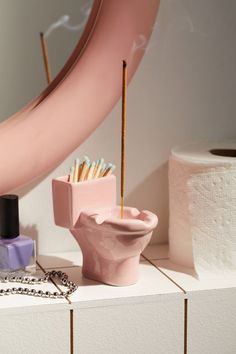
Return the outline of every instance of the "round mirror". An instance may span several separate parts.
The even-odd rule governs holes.
[[[1,178],[0,189],[1,194],[14,190],[18,187],[26,185],[45,175],[62,161],[91,134],[109,113],[121,96],[121,78],[123,61],[126,61],[128,69],[127,81],[129,82],[134,74],[140,62],[152,31],[159,5],[159,0],[119,0],[94,0],[90,14],[84,30],[76,47],[61,71],[53,81],[38,97],[16,114],[0,124],[0,174]],[[31,76],[26,68],[23,78],[28,75],[32,82],[36,81],[35,74],[37,68],[36,63]],[[17,62],[25,54],[19,42],[17,46]],[[16,88],[17,94],[25,89],[24,82]],[[37,35],[33,36],[33,43],[42,27],[41,23],[36,29]],[[20,17],[17,10],[13,7],[13,12],[16,18]],[[11,90],[11,85],[6,81],[5,90]],[[46,17],[48,1],[45,1],[44,13]],[[65,43],[59,40],[58,47],[64,47]],[[53,18],[61,18],[61,13]],[[42,69],[38,76],[42,78]],[[44,28],[49,28],[47,23]],[[66,1],[67,5],[72,1]],[[81,16],[75,14],[78,19]],[[75,20],[75,24],[81,22]],[[29,31],[27,25],[25,31]],[[18,65],[18,71],[22,70]],[[32,57],[31,53],[26,55]],[[11,102],[7,103],[12,107]]]
[[[65,0],[61,1],[55,0],[31,0],[11,1],[0,0],[0,21],[1,25],[0,38],[0,46],[1,50],[0,63],[0,71],[1,75],[0,88],[1,105],[0,106],[0,122],[4,120],[17,111],[42,91],[47,85],[40,32],[44,33],[44,40],[48,54],[48,61],[52,78],[55,77],[64,65],[71,54],[81,36],[86,25],[93,1],[91,0]]]

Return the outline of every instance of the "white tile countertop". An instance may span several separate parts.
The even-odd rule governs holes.
[[[127,352],[145,353],[148,346],[150,354],[159,353],[164,354],[209,353],[222,354],[225,348],[230,348],[227,353],[232,354],[236,349],[236,345],[231,328],[235,320],[236,306],[234,302],[236,291],[236,275],[230,275],[209,279],[198,279],[192,270],[178,266],[170,262],[167,245],[150,245],[144,252],[140,262],[140,277],[138,282],[134,285],[123,287],[108,286],[82,277],[82,256],[80,251],[48,254],[38,256],[38,267],[36,275],[40,277],[47,271],[52,269],[61,270],[68,274],[69,278],[78,285],[78,289],[68,298],[56,299],[35,297],[20,295],[0,296],[0,312],[8,326],[15,322],[22,327],[27,318],[30,322],[26,328],[32,331],[36,341],[41,342],[37,337],[37,330],[44,331],[44,349],[51,346],[53,353],[85,353],[89,353],[96,348],[96,353],[101,354],[107,351],[117,354],[124,352],[127,347]],[[34,285],[33,288],[52,291],[64,290],[61,284],[50,283]],[[23,341],[25,354],[32,353],[32,345],[28,345],[27,335]],[[12,340],[9,333],[9,337],[4,343],[0,349],[12,348],[11,344]],[[12,283],[1,283],[0,288],[12,287]],[[229,321],[225,324],[222,320],[224,313],[228,314]],[[60,338],[49,338],[48,331],[55,336],[60,332]],[[94,343],[90,338],[88,331],[93,333]],[[8,333],[8,329],[3,325],[4,333]],[[207,330],[208,336],[207,340],[203,339]],[[54,329],[54,321],[62,321],[57,323]],[[228,338],[227,346],[223,338]],[[36,354],[43,352],[37,349]],[[206,343],[203,347],[198,343]],[[10,354],[18,354],[18,350]],[[103,332],[104,327],[108,337]],[[61,340],[64,345],[59,345]],[[33,321],[37,318],[37,324]],[[16,283],[14,286],[21,286]],[[139,337],[137,342],[137,332]]]
[[[124,287],[116,287],[102,284],[92,280],[86,279],[82,276],[81,267],[78,266],[70,268],[63,268],[62,270],[68,274],[70,279],[79,285],[78,290],[69,298],[74,306],[75,307],[83,307],[112,305],[128,303],[135,303],[149,301],[156,301],[161,295],[178,296],[182,296],[182,292],[160,272],[147,262],[140,262],[140,278],[137,284]]]
[[[148,353],[173,354],[182,354],[184,347],[184,292],[148,261],[146,255],[142,256],[140,262],[140,277],[136,284],[124,287],[109,286],[83,277],[82,272],[82,257],[80,252],[69,252],[39,256],[38,261],[45,270],[55,269],[60,265],[60,269],[68,274],[70,280],[77,283],[78,287],[77,291],[71,295],[69,307],[73,314],[73,343],[74,353],[94,353],[98,354],[109,353],[114,354],[127,353],[146,353],[148,348]],[[155,255],[155,251],[152,246],[153,257],[160,257]],[[159,256],[162,258],[163,250]],[[92,333],[92,341],[89,334]]]
[[[170,295],[178,294],[182,292],[186,294],[196,291],[201,291],[219,289],[236,288],[236,273],[208,278],[198,279],[196,275],[192,269],[182,267],[173,263],[169,260],[168,249],[168,244],[159,245],[155,243],[146,248],[140,261],[140,279],[136,285],[125,287],[115,287],[101,284],[83,277],[81,272],[82,260],[82,256],[80,251],[76,252],[69,252],[38,256],[38,261],[44,269],[60,268],[64,271],[68,273],[72,280],[78,283],[79,287],[77,293],[72,296],[73,301],[80,303],[84,301],[92,301],[104,299],[114,299],[123,298],[166,294]],[[96,295],[94,295],[94,291],[90,292],[91,289],[95,289],[96,286]]]
[[[18,294],[12,295],[6,295],[0,296],[0,314],[11,313],[18,313],[31,311],[49,311],[47,310],[55,311],[64,308],[67,303],[66,299],[61,298],[57,299],[52,299],[43,297],[29,296],[22,295]],[[15,287],[19,287],[47,291],[54,292],[58,292],[57,288],[51,281],[47,283],[29,285],[31,284],[9,283],[0,283],[0,288],[5,289]],[[38,268],[34,276],[39,278],[44,276],[44,272]]]
[[[150,245],[144,253],[145,256],[151,261],[153,265],[170,279],[183,289],[185,293],[189,295],[189,294],[197,291],[201,291],[223,289],[229,289],[236,288],[236,272],[227,273],[223,275],[209,275],[203,276],[199,278],[196,274],[193,269],[188,268],[175,264],[170,261],[168,253],[168,245]]]
[[[84,278],[82,274],[82,256],[80,251],[43,255],[38,257],[38,262],[45,271],[59,268],[67,274],[70,280],[74,281],[78,286],[77,291],[70,296],[67,307],[70,311],[70,319],[71,347],[70,353],[93,353],[102,354],[107,352],[112,353],[145,353],[148,345],[149,353],[172,354],[182,354],[183,350],[184,322],[184,292],[147,260],[146,255],[140,257],[140,277],[136,284],[124,287],[116,287],[103,284]],[[89,333],[93,333],[93,340],[91,341]],[[155,331],[161,324],[158,333]]]
[[[72,304],[79,307],[95,306],[104,305],[105,303],[110,305],[119,303],[151,301],[156,300],[160,295],[183,296],[182,291],[166,277],[154,266],[147,261],[141,255],[140,266],[140,276],[139,280],[136,284],[124,287],[118,287],[102,284],[95,281],[84,278],[82,274],[82,257],[80,252],[69,252],[67,253],[61,253],[44,256],[39,256],[38,260],[43,268],[47,270],[58,267],[59,263],[63,265],[59,268],[63,271],[68,274],[69,278],[79,286],[77,291],[70,297]]]
[[[126,287],[116,287],[103,284],[87,279],[82,276],[82,256],[80,251],[76,252],[69,252],[44,255],[39,255],[37,261],[39,265],[35,277],[42,277],[47,270],[54,269],[59,269],[68,274],[70,279],[78,284],[78,290],[72,295],[70,299],[73,304],[80,307],[93,306],[106,302],[111,304],[128,302],[151,301],[161,295],[176,296],[182,296],[181,290],[164,275],[153,265],[146,260],[149,253],[152,259],[162,259],[167,248],[164,246],[156,247],[151,245],[140,261],[140,278],[137,284]],[[15,313],[30,310],[43,311],[49,306],[51,310],[55,309],[63,308],[68,305],[67,299],[54,299],[20,295],[6,295],[0,297],[0,313],[11,312]],[[58,288],[51,282],[44,284],[37,284],[33,285],[13,283],[1,283],[0,288],[5,289],[19,286],[51,291],[58,291]],[[61,286],[58,283],[58,287],[63,290]],[[155,256],[155,249],[157,253]]]
[[[144,300],[149,301],[161,295],[176,296],[185,296],[195,291],[201,291],[219,289],[236,288],[236,275],[230,275],[208,279],[198,279],[192,270],[171,263],[168,257],[168,245],[154,245],[149,246],[144,252],[140,262],[140,278],[137,284],[126,287],[115,287],[103,284],[87,279],[82,276],[82,256],[80,251],[76,252],[55,253],[51,254],[38,256],[38,264],[43,268],[37,270],[37,276],[42,276],[44,271],[51,269],[60,269],[68,274],[70,279],[78,284],[78,290],[71,297],[71,302],[77,306],[89,306],[90,301],[98,306],[100,301],[106,301],[112,303]],[[22,310],[28,307],[52,305],[59,306],[69,305],[67,299],[50,299],[19,295],[0,296],[0,311],[15,309]],[[47,284],[43,284],[33,285],[37,289],[53,291],[58,290],[52,282]],[[0,287],[4,289],[12,286],[12,283],[1,283]]]
[[[190,269],[179,266],[173,263],[167,259],[168,260],[153,260],[153,264],[155,264],[160,271],[171,279],[177,284],[184,290],[186,294],[186,298],[197,295],[195,293],[202,293],[206,291],[210,291],[228,289],[236,289],[236,273],[226,274],[223,276],[216,276],[201,278],[199,279],[195,273]]]

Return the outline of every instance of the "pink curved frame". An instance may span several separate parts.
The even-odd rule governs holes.
[[[39,97],[34,100],[22,110],[4,122],[0,124],[0,194],[7,192],[31,182],[44,175],[56,166],[91,134],[107,115],[121,96],[121,76],[122,60],[126,60],[128,65],[128,80],[130,80],[136,70],[144,52],[143,47],[134,51],[134,44],[139,41],[140,35],[148,42],[159,6],[159,0],[95,0],[90,18],[80,41],[65,66],[56,78]]]

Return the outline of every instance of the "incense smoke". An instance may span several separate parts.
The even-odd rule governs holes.
[[[146,48],[147,41],[146,37],[142,34],[139,34],[137,38],[134,42],[131,50],[131,54],[133,54],[138,50],[145,50]]]
[[[165,26],[164,31],[186,31],[191,33],[196,32],[191,14],[186,7],[182,1],[172,0],[168,0],[162,4],[163,17],[165,21]],[[152,34],[149,43],[146,38],[143,34],[139,34],[133,43],[130,53],[130,58],[132,61],[136,52],[140,51],[147,51],[147,52],[151,50],[158,45],[158,39],[161,35],[163,31],[163,27],[162,22],[158,17],[153,26],[152,30]]]
[[[51,24],[44,34],[45,38],[46,37],[50,36],[52,32],[60,27],[63,27],[71,31],[81,31],[84,27],[90,14],[92,5],[91,6],[91,1],[89,1],[82,7],[81,7],[80,11],[81,15],[82,13],[83,19],[79,24],[74,25],[70,24],[70,16],[66,14],[66,15],[61,16],[55,23]]]

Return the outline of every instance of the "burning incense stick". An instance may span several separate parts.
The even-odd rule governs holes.
[[[127,65],[125,61],[123,61],[122,80],[122,116],[121,137],[121,184],[120,188],[121,200],[121,206],[120,215],[122,219],[124,216],[124,198],[125,178],[125,161],[126,135],[126,98],[127,78]]]
[[[48,52],[45,38],[44,33],[40,32],[40,36],[42,52],[43,56],[45,71],[48,85],[52,80],[51,73],[49,62],[48,53]]]

